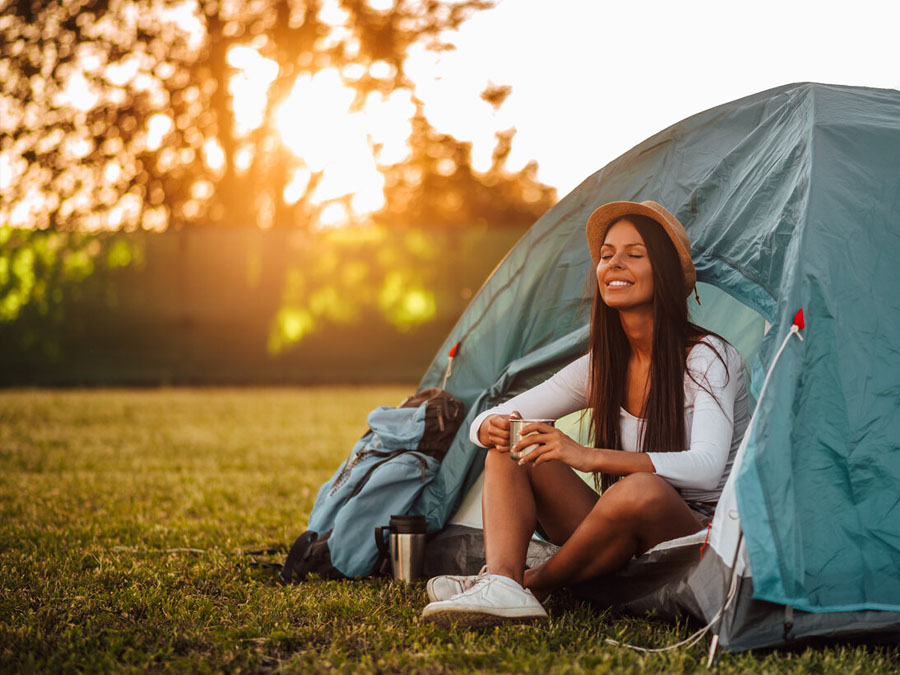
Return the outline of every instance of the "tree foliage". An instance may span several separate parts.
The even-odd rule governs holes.
[[[97,270],[110,275],[123,268],[138,270],[143,263],[143,249],[130,235],[119,232],[90,233],[75,231],[41,230],[0,226],[0,343],[7,354],[22,354],[37,353],[55,363],[61,355],[59,337],[72,331],[71,316],[67,316],[65,305],[83,295],[85,283]],[[104,290],[115,292],[111,287]]]
[[[534,163],[514,175],[503,165],[515,130],[500,132],[492,168],[483,175],[472,170],[469,146],[432,128],[404,68],[411,48],[448,49],[447,35],[474,13],[490,7],[490,0],[112,0],[0,1],[0,224],[55,229],[162,229],[203,224],[314,227],[335,218],[351,221],[377,216],[391,224],[469,224],[480,221],[520,225],[531,221],[555,201],[555,192],[537,182]],[[319,140],[319,155],[340,152],[341,130],[329,130],[328,108],[318,92],[349,92],[346,111],[398,116],[409,130],[406,154],[386,153],[386,141],[360,131],[370,148],[369,170],[385,176],[367,200],[329,184],[327,162],[315,160],[308,143]],[[501,106],[509,88],[490,86],[482,97],[491,105]],[[293,145],[286,139],[293,131],[298,134]]]
[[[385,168],[387,207],[378,215],[383,222],[400,226],[422,224],[443,226],[500,224],[525,225],[533,222],[556,201],[556,191],[537,180],[537,164],[533,161],[516,173],[506,171],[506,160],[510,152],[515,129],[497,132],[491,167],[485,175],[476,174],[471,165],[471,144],[461,142],[449,135],[437,132],[420,111],[413,119],[410,157],[402,163]]]

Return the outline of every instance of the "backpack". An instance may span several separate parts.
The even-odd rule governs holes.
[[[311,572],[326,578],[353,578],[376,574],[385,561],[380,558],[374,533],[377,526],[386,525],[392,515],[406,515],[423,488],[436,474],[440,464],[459,428],[465,413],[463,403],[441,388],[433,387],[418,392],[396,407],[381,406],[371,411],[367,419],[370,428],[354,446],[348,458],[319,490],[309,520],[308,530],[299,536],[291,548],[278,577],[285,584],[303,580]]]

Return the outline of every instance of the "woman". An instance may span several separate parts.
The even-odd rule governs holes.
[[[482,502],[486,565],[480,576],[438,576],[427,583],[431,601],[422,614],[427,621],[475,625],[547,617],[541,603],[556,588],[615,571],[632,558],[661,542],[696,532],[711,518],[750,415],[741,355],[729,343],[688,321],[687,300],[697,281],[687,233],[676,217],[656,202],[612,202],[595,210],[587,224],[587,237],[596,272],[589,353],[572,363],[544,383],[476,417],[470,431],[473,442],[488,449]],[[594,447],[582,446],[551,425],[528,424],[521,433],[533,433],[512,450],[538,444],[518,462],[509,459],[509,417],[554,419],[583,408],[592,410],[590,429]],[[537,525],[560,550],[542,565],[525,570],[527,544]],[[599,497],[572,469],[603,474],[605,488]]]

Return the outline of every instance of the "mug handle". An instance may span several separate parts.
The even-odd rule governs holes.
[[[379,559],[388,559],[389,557],[388,547],[385,538],[385,531],[389,531],[390,528],[385,526],[376,526],[374,535],[379,554]]]

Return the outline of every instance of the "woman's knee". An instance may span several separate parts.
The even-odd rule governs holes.
[[[485,458],[485,471],[494,474],[502,472],[509,472],[519,468],[516,462],[510,459],[509,454],[505,452],[500,452],[494,449],[489,449]]]
[[[520,466],[516,460],[513,460],[508,452],[501,452],[494,449],[489,449],[485,458],[485,470],[516,472],[525,475],[530,475],[536,469],[531,462]],[[538,470],[543,467],[537,467]]]
[[[537,467],[530,463],[520,466],[517,461],[512,460],[508,453],[494,450],[489,450],[485,458],[484,472],[486,477],[503,480],[526,481],[536,491],[541,491],[541,486],[549,481],[553,484],[553,477],[557,474],[560,467],[556,466],[559,462],[549,462]]]
[[[622,478],[613,485],[604,496],[601,502],[606,502],[604,508],[614,508],[619,516],[625,517],[629,516],[642,517],[651,516],[667,506],[677,494],[671,486],[663,479],[655,474],[647,473],[634,473]]]

